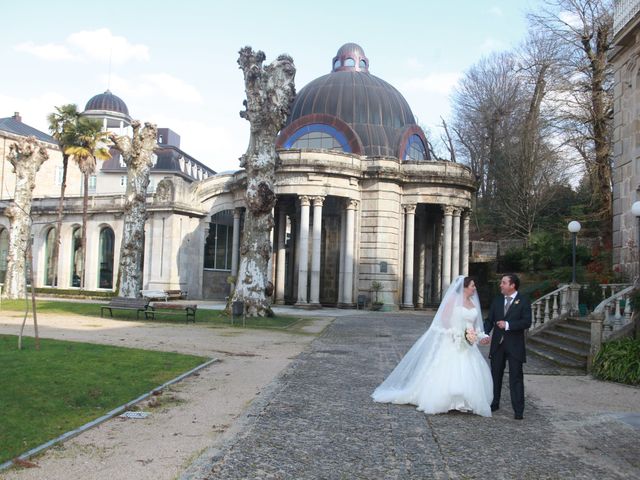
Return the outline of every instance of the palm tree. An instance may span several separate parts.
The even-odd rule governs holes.
[[[86,247],[86,234],[88,203],[89,177],[96,172],[96,160],[105,160],[111,157],[108,146],[110,142],[108,137],[109,132],[101,131],[101,121],[84,118],[80,118],[76,125],[76,133],[75,144],[69,146],[65,149],[65,153],[75,160],[83,176],[83,205],[81,239],[82,263],[82,272],[80,276],[80,288],[84,288],[85,283]]]
[[[61,187],[57,215],[55,237],[53,248],[52,260],[49,264],[50,271],[46,273],[53,281],[53,285],[57,287],[57,273],[59,256],[60,238],[62,223],[69,155],[65,150],[76,143],[77,125],[80,115],[76,104],[67,104],[60,107],[55,107],[56,111],[48,115],[49,129],[52,136],[59,142],[63,158]]]

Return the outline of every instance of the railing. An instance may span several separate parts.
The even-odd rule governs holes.
[[[614,36],[618,34],[640,10],[640,0],[616,0],[614,8],[614,19],[613,32]]]
[[[541,297],[533,302],[531,306],[532,310],[532,325],[529,332],[536,330],[541,327],[547,322],[577,310],[577,294],[571,288],[569,284],[559,286],[559,288]]]
[[[605,299],[595,308],[593,313],[602,319],[603,331],[602,333],[604,338],[608,337],[615,331],[621,328],[631,322],[634,307],[630,301],[630,294],[634,289],[634,285],[622,284],[616,284],[612,290],[612,295]],[[624,307],[620,307],[622,302],[624,302]]]

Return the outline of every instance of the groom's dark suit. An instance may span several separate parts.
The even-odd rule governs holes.
[[[524,406],[524,395],[523,364],[526,360],[525,341],[525,332],[531,325],[531,305],[528,299],[516,291],[510,306],[505,315],[504,309],[505,305],[505,298],[502,294],[495,298],[491,305],[488,318],[484,322],[485,333],[490,334],[493,329],[490,351],[491,369],[494,387],[494,395],[492,403],[492,409],[499,408],[502,383],[506,362],[509,361],[509,382],[512,406],[516,417],[522,417]],[[508,322],[509,330],[500,329],[495,324],[501,320]]]

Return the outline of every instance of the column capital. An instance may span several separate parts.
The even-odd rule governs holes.
[[[241,215],[242,211],[242,207],[235,207],[233,213],[234,218],[239,218]]]
[[[453,216],[456,217],[460,217],[462,213],[462,209],[456,208],[454,208],[453,211]]]
[[[453,206],[449,205],[443,205],[441,206],[445,216],[451,216],[453,213],[455,209]]]
[[[405,213],[410,214],[415,214],[415,213],[417,206],[416,204],[404,204],[403,207],[405,211]]]
[[[303,206],[309,206],[310,204],[310,200],[309,196],[303,195],[298,197],[300,202],[300,205]]]
[[[313,205],[316,206],[322,206],[325,198],[325,196],[315,196],[310,199],[313,201]]]
[[[346,209],[349,210],[354,210],[358,208],[359,202],[358,200],[349,198],[347,201]]]

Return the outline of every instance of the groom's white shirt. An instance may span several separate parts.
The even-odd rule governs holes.
[[[510,300],[511,298],[511,302],[513,305],[513,301],[517,295],[518,292],[517,291],[511,295],[505,295],[504,306],[506,306],[508,297]],[[508,331],[509,329],[509,322],[505,321],[505,331]]]

